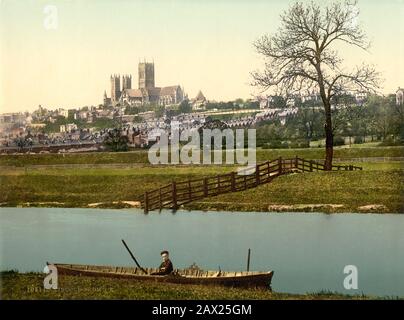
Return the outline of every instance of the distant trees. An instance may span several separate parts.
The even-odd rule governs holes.
[[[105,138],[104,139],[103,144],[108,150],[117,152],[122,151],[128,151],[129,139],[127,135],[123,135],[123,132],[121,128],[115,128],[108,131]]]
[[[404,104],[398,105],[393,102],[393,117],[391,125],[391,127],[394,133],[399,136],[400,140],[404,141]]]
[[[287,132],[291,135],[296,139],[306,140],[308,144],[313,140],[324,136],[324,130],[323,126],[324,120],[324,114],[313,107],[301,107],[298,111],[297,115],[287,121]]]
[[[376,135],[376,139],[388,140],[386,139],[395,140],[400,140],[404,141],[404,106],[397,106],[394,100],[389,97],[373,96],[368,99],[366,111],[367,124],[372,135]]]
[[[26,145],[26,141],[25,138],[24,138],[20,136],[21,137],[16,138],[15,141],[15,142],[17,146],[19,151],[22,151]]]
[[[166,110],[165,106],[157,104],[154,104],[151,108],[151,110],[155,112],[156,117],[162,117],[164,114]]]
[[[21,136],[17,138],[13,141],[15,142],[17,147],[18,147],[18,151],[21,152],[25,149],[23,148],[28,148],[30,152],[31,151],[33,146],[33,141],[31,137],[26,136],[26,137]]]
[[[270,106],[274,108],[286,108],[286,101],[283,97],[278,95],[275,95],[271,97]]]
[[[273,147],[277,147],[273,144],[278,144],[282,142],[282,141],[286,139],[286,137],[284,133],[284,128],[282,128],[282,126],[279,121],[268,123],[257,126],[256,131],[256,141],[257,146],[261,147],[264,146]]]
[[[370,95],[363,104],[354,103],[351,98],[346,97],[347,104],[340,103],[338,107],[332,110],[333,114],[333,120],[334,146],[344,144],[344,138],[349,138],[347,143],[352,144],[362,143],[366,141],[379,141],[385,145],[404,145],[404,106],[397,105],[393,96],[386,97],[374,95]],[[325,135],[323,126],[325,119],[324,112],[315,105],[310,105],[305,102],[299,109],[296,115],[291,117],[286,118],[284,125],[281,124],[279,120],[271,120],[260,123],[256,126],[257,131],[257,146],[270,147],[285,147],[287,142],[290,146],[295,145],[308,145],[310,141],[324,139]],[[304,144],[303,141],[309,142]]]
[[[333,111],[334,118],[333,131],[340,136],[344,136],[349,138],[350,143],[360,143],[364,142],[368,136],[373,141],[385,141],[387,144],[389,140],[397,142],[404,141],[403,129],[404,125],[403,111],[404,107],[396,105],[395,98],[376,95],[370,95],[363,104],[358,104],[351,101],[347,97],[348,104],[339,104],[339,108]]]
[[[44,130],[45,133],[58,132],[60,131],[60,125],[65,125],[69,123],[75,123],[76,120],[69,122],[69,118],[65,118],[61,116],[58,116],[53,123],[48,121],[44,123],[46,123]]]
[[[206,105],[206,109],[209,110],[216,109],[221,110],[226,109],[230,110],[234,109],[234,103],[231,101],[227,101],[229,102],[207,102]]]
[[[188,113],[192,112],[192,107],[189,102],[188,100],[183,100],[180,104],[178,109],[180,113]]]
[[[218,110],[232,110],[253,109],[259,109],[259,102],[254,100],[244,100],[240,98],[238,98],[233,101],[221,102],[207,102],[205,106],[207,110],[217,109]]]
[[[144,109],[143,106],[132,106],[128,105],[124,107],[126,108],[125,109],[124,114],[129,115],[135,115],[141,112],[145,111],[145,107]]]

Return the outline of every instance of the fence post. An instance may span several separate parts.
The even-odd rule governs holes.
[[[174,182],[176,181],[172,182],[172,192],[173,204],[173,208],[176,209],[177,209],[177,201],[176,182]]]
[[[279,175],[282,174],[282,157],[279,157],[278,161],[278,165]]]
[[[247,262],[247,272],[249,271],[250,267],[250,262],[251,250],[249,247],[248,251]]]
[[[148,211],[148,192],[146,191],[144,195],[144,212],[147,213]]]
[[[235,172],[231,172],[231,191],[234,192],[236,190],[235,185]]]
[[[162,197],[161,186],[159,189],[159,207],[161,211],[162,208]]]
[[[256,185],[257,187],[260,183],[260,176],[259,167],[260,166],[256,165],[255,172],[256,181]]]
[[[309,160],[310,164],[310,172],[313,172],[313,164],[312,160]]]
[[[298,157],[296,154],[295,161],[295,168],[298,169]]]
[[[204,178],[203,183],[204,196],[207,197],[208,195],[208,178]]]
[[[192,191],[191,186],[191,182],[189,179],[188,184],[189,200],[192,200]]]

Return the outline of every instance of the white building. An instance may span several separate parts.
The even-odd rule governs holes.
[[[267,97],[262,96],[258,96],[257,99],[258,100],[260,109],[265,109],[269,107],[269,99],[268,95]]]
[[[58,110],[58,114],[59,116],[63,116],[65,118],[69,117],[68,116],[68,110],[67,110],[60,108]]]
[[[396,105],[403,105],[404,103],[404,89],[399,87],[397,91],[396,92]]]
[[[309,101],[316,101],[314,102],[320,101],[321,98],[319,93],[313,90],[312,91],[306,94],[301,96],[301,99],[302,103]]]
[[[195,110],[204,110],[205,108],[206,103],[208,102],[206,98],[200,89],[199,91],[195,98],[191,100],[192,109]]]
[[[368,93],[364,92],[356,92],[355,95],[355,99],[357,103],[360,103],[366,100],[368,96]]]
[[[70,133],[77,130],[78,128],[76,124],[72,123],[71,124],[61,125],[60,126],[60,132],[63,133]]]

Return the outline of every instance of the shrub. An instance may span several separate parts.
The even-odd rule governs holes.
[[[362,136],[355,136],[354,139],[354,144],[360,144],[364,143],[364,140]]]
[[[282,149],[290,147],[286,141],[276,140],[272,140],[267,144],[268,148],[273,149]]]
[[[310,146],[310,145],[309,141],[305,140],[294,140],[296,141],[292,141],[289,145],[290,148],[309,148]]]
[[[399,140],[401,139],[394,140],[391,138],[386,138],[385,140],[378,144],[380,145],[377,146],[399,146],[404,145],[404,140]]]
[[[333,145],[336,146],[340,146],[345,144],[345,141],[343,137],[339,136],[335,136],[334,138]]]
[[[116,129],[109,130],[107,136],[104,138],[103,145],[107,150],[116,152],[123,151],[128,151],[128,147],[129,141],[128,137],[126,135],[122,135],[122,130],[119,128],[114,128]]]

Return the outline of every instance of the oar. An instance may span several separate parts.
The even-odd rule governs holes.
[[[124,240],[122,238],[122,242],[132,258],[137,266],[139,268],[145,273],[147,274],[147,271],[143,268],[142,268],[134,256]]]

